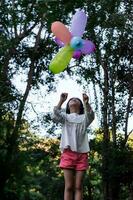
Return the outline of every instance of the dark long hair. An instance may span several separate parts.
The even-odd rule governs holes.
[[[79,114],[84,114],[84,107],[82,101],[78,98],[73,98],[69,99],[69,100],[66,106],[66,113],[69,114],[70,114],[69,102],[73,99],[78,99],[80,103],[80,110]]]

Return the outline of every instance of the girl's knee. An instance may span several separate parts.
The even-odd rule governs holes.
[[[73,184],[66,184],[65,186],[65,190],[69,191],[73,191]]]
[[[82,191],[82,185],[80,184],[76,184],[75,186],[75,190]]]

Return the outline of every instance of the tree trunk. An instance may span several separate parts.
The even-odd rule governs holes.
[[[129,94],[127,106],[126,116],[125,123],[125,138],[123,146],[124,147],[128,139],[129,134],[128,133],[128,122],[130,110],[131,104],[132,95],[133,87],[131,84],[131,87],[129,91]]]
[[[108,70],[107,63],[105,62],[101,65],[103,66],[104,74],[104,88],[103,90],[104,94],[102,95],[104,95],[103,99],[104,97],[103,114],[103,133],[104,131],[103,140],[103,194],[104,200],[110,200],[109,195],[109,176],[108,172],[109,160],[109,139],[110,139],[109,135],[108,118],[108,90],[109,92],[108,85]]]
[[[115,86],[114,88],[115,82],[115,76],[114,78],[115,74],[114,75],[115,71],[114,73],[114,67],[112,67],[111,73],[110,77],[111,75],[111,84],[112,96],[111,94],[112,101],[112,105],[111,103],[112,107],[112,120],[111,118],[112,124],[112,136],[114,147],[116,144],[116,119],[115,104]]]
[[[11,174],[16,161],[16,155],[18,151],[18,141],[17,141],[19,137],[19,130],[21,127],[21,122],[22,116],[27,98],[29,94],[32,84],[33,75],[34,71],[35,63],[35,57],[31,58],[31,63],[28,76],[27,85],[25,92],[21,101],[20,102],[19,110],[17,116],[16,123],[12,132],[12,134],[10,134],[10,139],[9,137],[7,142],[8,144],[7,151],[5,161],[3,164],[3,167],[0,168],[2,170],[0,171],[2,175],[0,177],[0,193],[1,197],[0,199],[5,200],[4,193],[4,189],[6,185],[6,183],[10,177]],[[34,54],[37,51],[40,40],[40,36],[43,25],[41,24],[38,34],[36,38],[36,42],[34,48]],[[7,68],[6,68],[5,72],[6,72]]]

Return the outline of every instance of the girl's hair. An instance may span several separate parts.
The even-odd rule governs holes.
[[[69,114],[70,114],[69,102],[73,99],[75,99],[79,100],[80,104],[80,110],[79,114],[84,114],[84,107],[82,101],[78,98],[73,98],[69,99],[69,100],[66,106],[66,113]]]

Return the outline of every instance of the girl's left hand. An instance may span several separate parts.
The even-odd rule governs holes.
[[[89,99],[89,98],[84,92],[83,95],[83,101],[84,103],[88,103]]]

